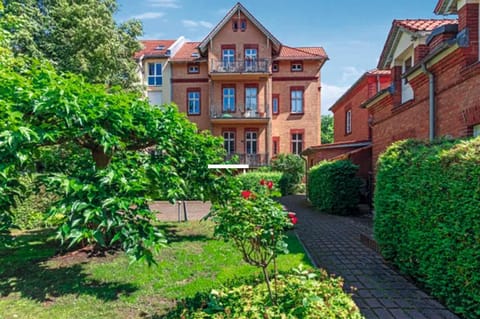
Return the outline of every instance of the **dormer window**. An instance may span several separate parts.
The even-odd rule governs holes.
[[[164,50],[165,48],[165,46],[163,45],[159,45],[154,49],[157,50]]]
[[[303,63],[300,61],[295,61],[297,62],[292,62],[291,65],[291,72],[302,72],[303,70]]]

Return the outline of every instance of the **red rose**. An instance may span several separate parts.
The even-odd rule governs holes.
[[[268,181],[267,183],[267,187],[270,189],[274,188],[273,187],[273,182],[272,181]]]
[[[248,190],[245,190],[241,192],[241,196],[245,199],[249,199],[252,195],[252,192]]]
[[[291,217],[290,219],[293,225],[297,224],[298,222],[298,221],[297,217],[293,216],[295,217]]]
[[[296,217],[296,213],[292,212],[288,212],[288,217],[291,218]]]
[[[260,185],[264,186],[266,183],[267,182],[263,179],[260,180]]]

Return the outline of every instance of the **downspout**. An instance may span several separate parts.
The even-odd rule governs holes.
[[[433,73],[429,70],[427,68],[426,64],[424,63],[420,66],[422,66],[422,71],[426,74],[428,75],[429,81],[429,139],[430,141],[434,140],[436,135],[435,132],[436,123],[435,122],[435,115],[436,110],[435,99],[435,77]]]

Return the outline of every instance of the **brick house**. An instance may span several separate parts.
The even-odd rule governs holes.
[[[378,70],[374,69],[365,73],[334,103],[330,109],[333,113],[334,127],[334,142],[330,144],[324,144],[313,146],[305,150],[302,154],[307,156],[308,168],[323,160],[331,160],[343,158],[347,158],[351,160],[359,166],[359,176],[368,181],[371,170],[371,131],[369,125],[368,110],[360,107],[363,103],[391,84],[390,70]]]
[[[271,158],[280,153],[298,153],[313,145],[320,144],[320,70],[328,58],[322,47],[306,47],[296,48],[285,46],[277,39],[249,12],[238,2],[201,42],[184,42],[174,54],[170,52],[168,56],[168,63],[170,67],[170,78],[165,77],[163,83],[169,80],[171,88],[171,100],[202,130],[210,130],[213,134],[224,138],[224,145],[229,157],[237,154],[241,162],[255,166],[268,164]],[[149,73],[151,60],[143,59],[144,71]],[[155,85],[146,82],[149,91],[155,90]],[[169,102],[167,98],[163,102]]]
[[[372,128],[372,157],[375,164],[380,154],[392,143],[405,138],[432,139],[439,137],[459,138],[480,134],[480,73],[478,33],[479,27],[479,0],[440,0],[435,9],[436,14],[458,14],[458,19],[426,20],[395,20],[389,34],[379,61],[378,68],[392,71],[392,85],[365,102],[363,106],[369,111]]]

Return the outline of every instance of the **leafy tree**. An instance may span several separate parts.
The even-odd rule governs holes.
[[[115,87],[106,90],[104,86],[87,83],[82,76],[71,74],[59,74],[48,62],[19,57],[14,57],[9,50],[0,50],[0,217],[2,225],[0,230],[4,236],[11,225],[12,216],[8,212],[16,196],[21,195],[20,175],[32,173],[42,166],[43,182],[62,199],[51,208],[51,214],[64,215],[64,222],[59,230],[59,238],[71,245],[92,245],[96,249],[111,247],[120,247],[137,259],[153,260],[152,250],[163,242],[162,234],[155,225],[155,217],[148,207],[149,200],[160,197],[172,200],[194,193],[210,194],[215,187],[216,176],[208,170],[207,164],[221,160],[223,151],[220,141],[207,133],[198,134],[197,129],[173,104],[160,107],[151,106],[136,93],[123,91]]]
[[[9,29],[13,32],[12,46],[15,52],[34,57],[42,57],[51,61],[57,70],[82,75],[92,83],[100,83],[110,86],[119,85],[125,88],[132,88],[137,82],[137,66],[132,57],[134,53],[140,49],[140,43],[135,39],[143,33],[140,20],[130,20],[120,24],[116,23],[113,16],[117,11],[118,6],[115,0],[6,0],[6,11],[20,18],[21,22],[21,27]]]
[[[305,163],[299,155],[293,154],[279,154],[272,162],[272,170],[282,172],[282,176],[279,182],[280,187],[282,195],[287,195],[295,193],[295,190],[298,184],[301,182],[305,172]]]
[[[334,135],[333,116],[331,115],[322,115],[321,118],[321,143],[324,144],[333,143],[334,141]]]

